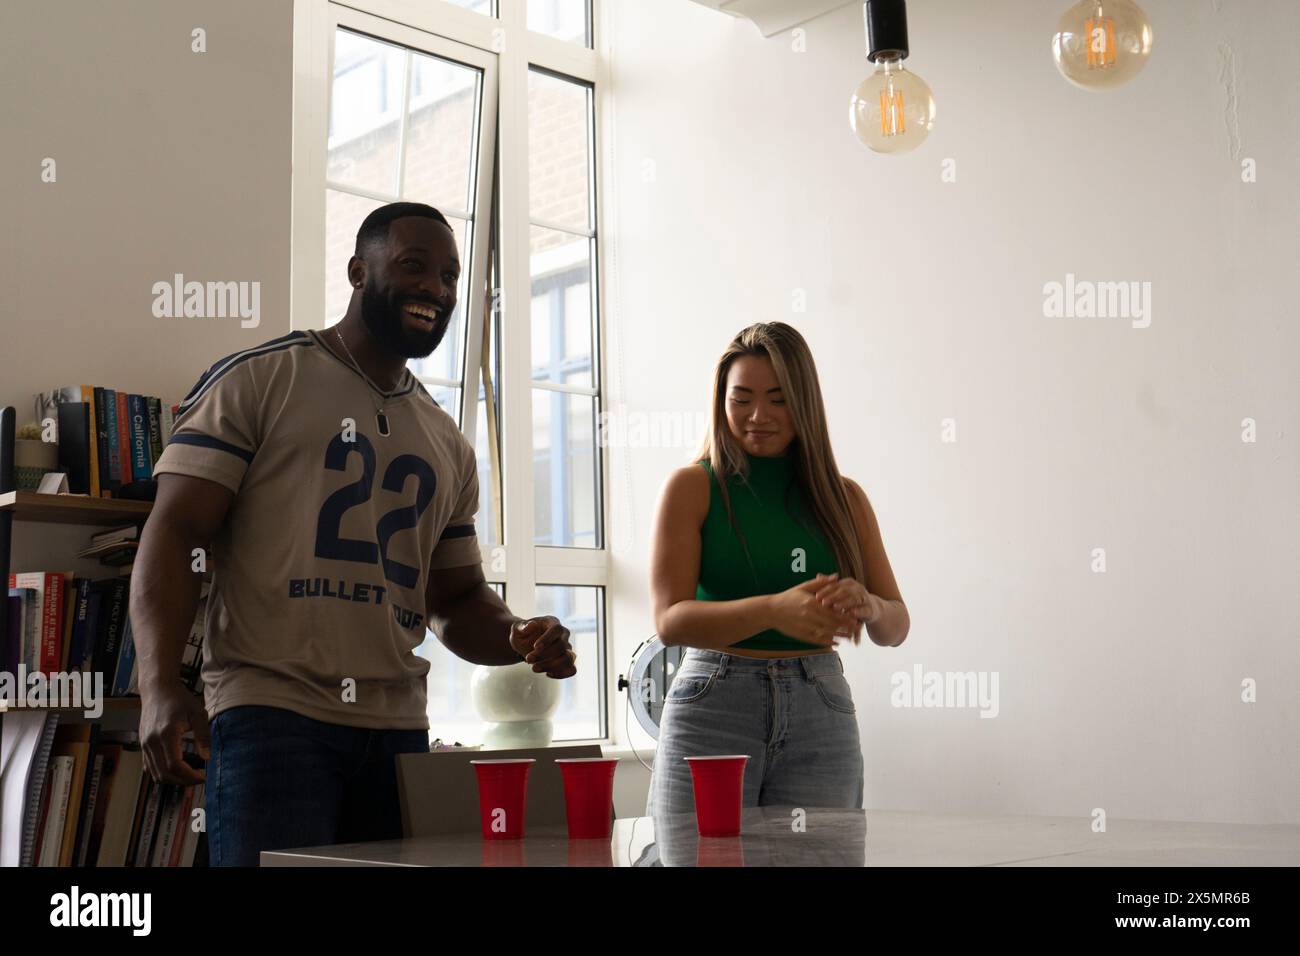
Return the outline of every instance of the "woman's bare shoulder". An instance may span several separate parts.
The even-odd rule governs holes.
[[[708,508],[710,496],[710,476],[708,471],[698,462],[674,469],[666,480],[663,491],[663,498],[666,503],[694,512],[700,512],[701,518]]]

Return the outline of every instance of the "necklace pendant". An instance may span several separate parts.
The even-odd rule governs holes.
[[[382,436],[386,436],[390,435],[388,419],[381,409],[376,415],[376,421],[379,432]]]

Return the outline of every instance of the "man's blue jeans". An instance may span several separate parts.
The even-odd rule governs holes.
[[[210,866],[258,866],[260,851],[398,838],[402,836],[396,777],[396,754],[429,751],[427,730],[375,730],[322,722],[278,707],[237,706],[218,713],[210,725],[210,755],[206,773],[205,804]]]

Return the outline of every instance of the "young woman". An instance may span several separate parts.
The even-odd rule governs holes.
[[[662,492],[654,529],[651,584],[657,633],[664,645],[688,647],[668,693],[663,711],[647,813],[693,812],[693,786],[687,756],[748,754],[742,804],[862,808],[863,762],[853,700],[836,647],[843,638],[858,643],[862,624],[875,644],[895,647],[905,639],[910,625],[868,497],[856,483],[839,475],[829,441],[822,397],[813,358],[802,335],[785,323],[759,323],[740,332],[721,357],[715,372],[710,431],[695,463],[674,472]]]

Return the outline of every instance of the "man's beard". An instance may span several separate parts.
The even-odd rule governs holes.
[[[427,332],[410,332],[405,326],[401,309],[404,303],[390,304],[389,299],[367,282],[362,291],[361,316],[366,327],[374,338],[388,351],[409,358],[424,358],[433,352],[446,333],[450,320],[450,315],[435,321],[432,329]]]

